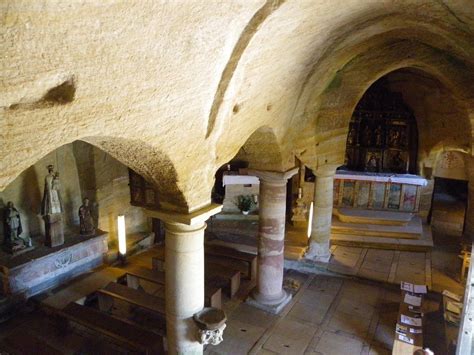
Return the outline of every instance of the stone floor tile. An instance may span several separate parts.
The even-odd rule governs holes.
[[[392,352],[389,350],[381,347],[375,346],[371,346],[369,350],[369,355],[390,355]]]
[[[351,355],[360,354],[363,348],[363,344],[360,340],[340,334],[338,334],[326,331],[323,334],[315,348],[313,353],[327,355]]]
[[[305,325],[290,319],[283,319],[274,329],[273,333],[263,346],[263,348],[280,354],[287,354],[291,355],[298,354],[303,354],[317,329],[314,327]]]
[[[361,317],[355,317],[354,315],[348,314],[341,312],[336,311],[331,318],[328,324],[328,329],[334,332],[344,332],[349,334],[353,334],[359,336],[363,339],[367,336],[368,331],[370,323],[370,319],[365,318]]]
[[[239,321],[243,323],[249,324],[253,326],[265,328],[269,328],[278,318],[278,316],[263,311],[249,305],[245,303],[241,303],[232,313],[228,320],[233,322],[234,320]]]
[[[248,353],[258,340],[262,336],[266,329],[262,327],[253,326],[249,324],[234,320],[227,322],[227,326],[224,332],[224,341],[220,344],[209,349],[208,354],[219,354],[226,355],[230,354],[237,355],[241,354],[243,355]]]
[[[308,289],[303,290],[302,294],[298,301],[299,302],[304,304],[315,305],[321,308],[324,307],[328,308],[335,299],[335,295],[332,293],[324,291],[319,291]]]
[[[357,317],[361,317],[366,318],[370,320],[374,313],[375,309],[372,305],[355,301],[354,299],[350,297],[345,296],[341,298],[339,303],[336,309],[337,311],[356,316]]]
[[[328,310],[329,306],[324,307],[324,306],[313,305],[297,302],[292,308],[288,314],[288,318],[289,317],[296,320],[305,322],[310,323],[314,325],[318,325],[321,324]]]
[[[331,277],[333,278],[325,277],[315,277],[312,281],[308,287],[309,290],[317,291],[333,295],[334,297],[338,293],[343,283],[343,279],[339,278]]]

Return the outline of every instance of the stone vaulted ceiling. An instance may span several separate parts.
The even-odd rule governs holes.
[[[6,0],[1,3],[0,150],[0,191],[25,169],[56,148],[76,140],[84,140],[103,149],[154,183],[170,207],[190,211],[209,203],[215,170],[234,157],[246,141],[252,165],[277,170],[290,167],[294,154],[312,167],[341,163],[348,123],[353,109],[366,89],[381,76],[401,68],[411,68],[424,73],[440,84],[450,101],[459,105],[459,119],[449,129],[470,129],[474,113],[474,4],[471,0],[389,1],[374,0],[214,1],[107,1],[89,0],[54,1]],[[431,147],[442,145],[427,138]]]

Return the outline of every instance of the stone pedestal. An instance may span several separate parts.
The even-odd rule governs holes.
[[[43,219],[45,223],[45,245],[49,247],[54,247],[59,246],[64,244],[64,235],[62,218],[62,214],[51,214],[43,216]]]
[[[165,249],[166,271],[165,287],[166,297],[166,319],[168,350],[168,354],[202,354],[203,350],[199,330],[192,317],[204,308],[204,231],[206,226],[205,221],[211,216],[221,211],[222,206],[216,205],[211,205],[191,214],[181,214],[164,211],[147,211],[147,214],[154,218],[160,218],[165,224]]]
[[[260,177],[260,199],[259,222],[258,249],[258,262],[257,285],[247,302],[256,307],[275,314],[280,312],[283,308],[291,299],[291,295],[283,291],[284,249],[286,206],[286,188],[287,180],[299,171],[295,168],[286,172],[274,172],[249,170],[250,174]]]
[[[330,242],[333,202],[333,188],[335,169],[326,169],[324,170],[316,170],[315,173],[316,177],[314,193],[314,198],[312,222],[312,226],[310,240],[309,249],[304,258],[310,259],[314,261],[328,263],[330,258]]]

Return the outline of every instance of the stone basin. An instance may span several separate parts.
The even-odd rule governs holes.
[[[224,311],[220,309],[212,307],[205,307],[199,313],[194,314],[193,318],[200,329],[205,330],[216,330],[220,328],[225,323],[227,319]]]

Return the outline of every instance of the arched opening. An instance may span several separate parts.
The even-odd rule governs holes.
[[[349,126],[349,130],[347,138],[345,158],[345,167],[351,170],[378,173],[417,174],[417,158],[418,136],[416,120],[412,111],[404,101],[401,93],[390,90],[390,84],[387,77],[382,77],[367,90],[355,108]]]

